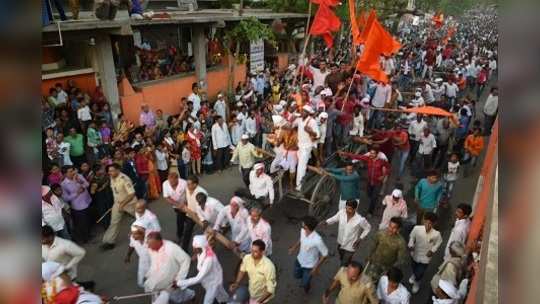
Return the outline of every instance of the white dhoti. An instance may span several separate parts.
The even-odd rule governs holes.
[[[313,148],[313,146],[308,146],[310,147],[300,147],[298,151],[298,163],[296,179],[296,187],[299,192],[301,190],[302,180],[304,177],[306,173],[308,163],[311,156],[311,152]]]
[[[145,275],[147,274],[150,267],[150,262],[149,257],[146,259],[142,258],[144,257],[139,256],[138,268],[137,273],[137,283],[139,287],[144,288]]]
[[[229,300],[229,296],[227,292],[225,290],[222,284],[209,286],[205,286],[203,283],[203,287],[204,287],[206,292],[204,297],[203,304],[213,304],[216,299],[219,303],[223,303],[228,301]]]
[[[346,206],[346,200],[343,200],[341,196],[340,197],[338,207],[338,211],[344,209]]]
[[[152,304],[169,304],[170,302],[177,303],[182,303],[190,301],[196,296],[195,291],[188,289],[182,290],[178,288],[174,289],[163,290],[156,295],[152,299]]]

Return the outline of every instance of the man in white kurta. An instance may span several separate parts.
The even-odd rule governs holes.
[[[177,282],[186,278],[188,273],[191,259],[184,251],[181,247],[172,242],[167,240],[163,240],[159,232],[151,232],[147,237],[147,244],[149,248],[149,253],[151,264],[144,283],[145,292],[160,292],[158,298],[161,303],[167,303],[169,296]],[[194,296],[194,292],[190,290],[184,290],[184,293]]]
[[[146,234],[147,234],[153,231],[160,232],[161,228],[157,217],[154,213],[147,209],[147,203],[141,199],[136,203],[135,208],[135,216],[136,220],[144,223],[145,230]]]
[[[274,191],[273,182],[270,176],[267,175],[264,171],[264,163],[257,163],[252,170],[249,175],[249,189],[251,194],[257,199],[261,199],[265,200],[268,199],[268,204],[272,205],[274,201]]]
[[[305,105],[302,109],[302,117],[297,118],[294,122],[294,126],[298,127],[298,163],[296,181],[296,190],[301,191],[302,180],[305,176],[312,149],[316,147],[319,136],[320,136],[317,121],[312,116],[316,113],[310,105]]]
[[[252,241],[260,239],[265,243],[266,247],[265,251],[267,256],[271,256],[272,252],[271,225],[261,217],[262,211],[259,207],[253,207],[250,211],[250,218],[248,221],[248,226],[250,237]]]
[[[241,252],[248,252],[251,244],[248,226],[249,217],[249,213],[243,205],[243,200],[235,196],[230,199],[230,204],[224,207],[219,213],[213,228],[216,232],[227,223],[231,226],[231,239]]]
[[[144,288],[144,282],[145,276],[148,272],[150,268],[150,258],[146,241],[145,237],[148,232],[146,228],[146,223],[140,220],[136,220],[131,226],[131,232],[129,244],[129,248],[128,253],[125,259],[125,264],[129,263],[132,252],[135,251],[138,256],[137,283],[139,287]]]
[[[470,205],[464,204],[460,204],[456,209],[456,220],[454,226],[451,231],[445,250],[445,254],[444,259],[447,260],[451,258],[450,252],[449,251],[449,247],[452,242],[455,241],[465,244],[470,228],[471,220],[470,222],[469,216],[471,213],[471,209]]]
[[[226,302],[229,297],[223,286],[223,270],[213,250],[208,244],[206,237],[203,235],[194,236],[192,246],[197,255],[197,268],[198,272],[196,276],[188,279],[177,281],[177,286],[182,289],[195,285],[200,283],[205,290],[206,291],[203,302],[205,304],[213,304],[215,299],[216,300],[221,303]]]
[[[218,200],[212,197],[210,197],[205,193],[201,192],[196,195],[196,199],[199,205],[196,212],[200,220],[204,223],[206,223],[212,227],[214,225],[221,210],[224,209],[224,205]]]

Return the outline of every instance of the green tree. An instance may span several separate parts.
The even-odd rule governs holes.
[[[228,54],[233,55],[233,59],[229,57],[229,68],[230,74],[228,88],[229,95],[231,95],[233,90],[234,71],[236,65],[234,61],[238,61],[240,57],[240,48],[241,44],[259,40],[261,39],[275,47],[277,44],[275,36],[270,26],[261,22],[254,17],[250,17],[239,22],[229,30],[225,32],[224,45],[226,47]],[[234,52],[232,51],[234,47]]]

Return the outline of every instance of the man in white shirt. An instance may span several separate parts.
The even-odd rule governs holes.
[[[449,249],[450,244],[455,241],[461,243],[465,245],[470,228],[471,221],[470,221],[469,217],[472,211],[471,206],[466,204],[459,204],[456,209],[455,215],[456,219],[454,226],[451,231],[445,250],[445,255],[444,259],[447,260],[451,258],[450,254]]]
[[[181,212],[184,213],[183,220],[181,223],[177,222],[177,225],[183,226],[182,248],[187,251],[191,243],[191,238],[193,230],[195,223],[191,217],[198,217],[197,212],[199,205],[198,201],[196,199],[197,194],[201,192],[207,194],[207,191],[199,185],[199,180],[197,176],[191,175],[187,179],[185,191],[186,203],[184,204],[180,204]]]
[[[213,230],[218,231],[226,224],[230,225],[231,238],[233,247],[229,249],[233,250],[236,248],[242,252],[248,252],[251,244],[250,239],[248,226],[249,214],[247,210],[243,205],[244,201],[240,198],[235,196],[230,199],[230,204],[226,206],[220,211],[214,224]]]
[[[400,269],[395,267],[391,267],[384,276],[381,277],[378,283],[377,290],[377,296],[380,301],[380,304],[409,304],[410,298],[411,296],[409,292],[406,288],[401,282],[403,278],[403,274]]]
[[[191,235],[194,223],[186,215],[184,210],[187,205],[186,193],[187,189],[187,182],[183,179],[179,178],[178,173],[172,170],[168,175],[168,179],[163,184],[163,197],[173,208],[173,209],[176,214],[177,237],[179,242],[181,242],[184,234],[184,230]]]
[[[227,126],[224,122],[223,117],[219,116],[216,116],[216,121],[213,125],[211,129],[211,134],[213,147],[215,154],[215,158],[217,166],[218,171],[221,173],[223,169],[227,166],[228,150],[231,145],[231,141],[229,131]]]
[[[457,95],[459,91],[459,88],[452,78],[449,78],[447,83],[442,84],[445,88],[445,96],[447,97],[447,101],[449,102],[450,107],[453,107],[455,103]]]
[[[409,138],[411,147],[410,152],[409,163],[412,163],[414,160],[419,147],[420,141],[421,135],[422,137],[423,130],[427,125],[426,121],[424,121],[422,115],[418,114],[415,120],[410,123],[408,128]]]
[[[61,83],[57,83],[55,86],[55,87],[57,94],[56,98],[57,104],[57,106],[66,104],[68,100],[68,94],[63,90],[62,85]]]
[[[264,171],[264,163],[256,163],[253,170],[249,173],[249,188],[250,192],[256,199],[261,201],[265,205],[267,204],[272,205],[274,201],[274,191],[273,182],[270,176],[267,175]]]
[[[431,212],[425,212],[423,219],[423,225],[418,225],[414,227],[410,233],[408,247],[411,252],[412,262],[412,270],[413,274],[408,281],[412,284],[412,293],[415,294],[418,292],[420,285],[419,285],[430,262],[434,254],[438,249],[442,242],[442,238],[440,232],[434,229],[433,226],[437,220],[437,215]]]
[[[50,226],[46,225],[42,227],[41,234],[41,249],[42,261],[46,262],[49,261],[53,261],[62,265],[68,272],[71,279],[75,279],[77,276],[77,267],[79,263],[85,255],[86,251],[82,248],[73,242],[56,236],[54,231]]]
[[[410,105],[412,107],[420,107],[425,106],[425,102],[423,97],[422,96],[422,89],[420,88],[418,88],[414,95],[415,97],[411,100]]]
[[[223,204],[218,200],[212,197],[209,197],[205,192],[200,192],[196,195],[196,199],[198,203],[198,207],[196,212],[201,222],[203,222],[203,229],[207,226],[213,227],[215,225],[218,215],[224,208]]]
[[[141,199],[136,202],[135,208],[135,216],[136,220],[143,223],[147,233],[154,232],[152,231],[160,232],[161,228],[157,216],[151,211],[147,209],[147,202]]]
[[[437,147],[435,136],[430,131],[429,127],[424,127],[423,132],[420,138],[419,143],[418,152],[421,162],[421,168],[423,172],[430,169],[432,165],[432,157],[434,149]]]
[[[390,102],[392,94],[392,89],[391,85],[387,83],[377,82],[375,90],[373,97],[371,101],[373,107],[378,108],[383,108]],[[369,128],[375,128],[379,126],[384,116],[384,111],[370,111],[372,114],[369,120]]]
[[[137,285],[142,288],[144,288],[144,280],[147,273],[150,267],[150,257],[148,251],[148,247],[146,243],[146,236],[149,232],[146,228],[146,223],[140,220],[136,220],[131,226],[131,231],[129,241],[128,251],[124,260],[124,264],[129,264],[132,256],[133,252],[136,252],[138,257],[137,280]]]
[[[326,68],[327,65],[325,61],[321,61],[319,64],[319,68],[316,68],[310,65],[309,69],[313,75],[313,87],[314,89],[320,86],[324,87],[326,79],[326,77],[332,72]]]
[[[153,298],[154,303],[168,303],[171,293],[175,293],[179,295],[177,298],[182,298],[183,301],[189,301],[195,296],[195,292],[189,289],[180,290],[176,287],[178,282],[186,278],[189,271],[191,259],[189,255],[176,244],[168,240],[164,240],[159,232],[151,232],[147,237],[147,242],[151,264],[144,283],[145,292],[158,292],[158,295]]]
[[[60,162],[59,166],[60,165],[61,167],[66,166],[70,166],[74,164],[71,160],[70,155],[71,144],[68,142],[64,141],[64,137],[63,133],[58,133],[56,136],[56,141],[58,145],[58,151],[61,155]]]
[[[227,117],[226,110],[227,107],[222,93],[220,93],[217,95],[217,99],[215,103],[214,104],[213,109],[215,110],[216,114],[220,116],[226,121],[227,121]]]
[[[205,295],[203,301],[204,304],[213,304],[215,300],[220,303],[224,303],[228,301],[229,297],[223,286],[223,270],[215,253],[209,245],[205,235],[196,235],[193,239],[193,250],[197,258],[197,275],[188,279],[183,279],[176,282],[179,288],[183,289],[200,283],[205,290]]]
[[[252,143],[255,142],[257,133],[258,133],[257,129],[257,125],[255,117],[255,113],[252,109],[252,111],[250,111],[246,119],[245,120],[245,128],[246,132],[250,139]]]
[[[423,91],[425,97],[425,101],[427,104],[431,104],[435,101],[435,97],[431,86],[426,80]]]
[[[266,255],[271,257],[272,250],[271,227],[268,222],[261,217],[262,211],[259,207],[252,207],[250,211],[250,218],[248,221],[248,228],[251,240],[256,240],[260,239],[265,243],[266,247]]]
[[[312,149],[317,146],[316,145],[320,134],[318,128],[316,120],[312,116],[316,113],[310,105],[305,105],[302,109],[302,116],[298,118],[294,121],[294,126],[297,126],[298,130],[298,163],[296,181],[296,190],[301,191],[302,180],[305,176]]]
[[[193,106],[193,109],[190,116],[197,117],[197,114],[201,107],[201,98],[199,94],[199,87],[197,83],[193,83],[192,86],[192,92],[188,97],[188,101],[192,102]]]
[[[358,204],[357,200],[348,200],[345,205],[345,208],[340,210],[333,216],[324,221],[321,225],[329,225],[338,223],[338,233],[337,237],[338,251],[341,263],[341,266],[346,266],[351,261],[355,251],[359,248],[360,242],[365,239],[371,230],[371,226],[366,219],[356,212]]]
[[[54,194],[50,187],[41,185],[42,203],[42,223],[51,227],[57,235],[65,239],[69,239],[71,238],[67,229],[65,221],[63,217],[63,210],[67,207],[61,199]]]
[[[491,129],[495,120],[497,114],[498,106],[498,87],[492,87],[490,93],[487,98],[483,108],[484,118],[484,129],[485,135],[491,134]]]
[[[92,119],[90,108],[85,100],[82,100],[79,108],[77,111],[77,117],[81,124],[83,131],[87,131],[86,130],[89,124]]]
[[[319,274],[319,269],[322,264],[328,257],[328,250],[321,237],[315,230],[318,223],[314,217],[306,216],[302,222],[302,228],[300,231],[300,238],[294,245],[289,248],[289,255],[293,255],[295,251],[300,249],[296,258],[294,270],[294,277],[301,280],[301,286],[306,294],[308,293],[311,287],[311,281],[312,277]]]

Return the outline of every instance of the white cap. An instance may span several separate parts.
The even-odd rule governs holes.
[[[147,223],[140,218],[141,219],[138,219],[134,222],[133,222],[131,226],[131,230],[132,232],[136,232],[140,230],[140,228],[145,229],[147,229]]]
[[[323,112],[319,114],[319,118],[322,118],[327,119],[328,118],[328,114],[325,112]]]
[[[330,88],[326,88],[320,92],[320,95],[328,96],[332,96],[333,94],[331,89]]]
[[[264,164],[262,163],[258,163],[254,165],[254,168],[255,170],[264,169]]]
[[[237,102],[236,106],[239,107],[243,106],[243,103],[241,102]]]
[[[272,115],[272,119],[274,126],[279,127],[284,125],[285,121],[285,119],[280,115]]]
[[[65,269],[62,265],[56,262],[52,261],[49,261],[42,263],[42,279],[45,281],[49,281],[54,277],[56,277],[63,273]]]
[[[398,189],[394,189],[392,192],[392,196],[397,198],[401,198],[402,196],[402,191]]]
[[[283,110],[283,106],[282,106],[279,104],[278,104],[274,106],[274,109],[278,112],[284,111]]]
[[[453,283],[449,281],[440,279],[442,280],[439,280],[439,286],[449,297],[453,299],[457,298],[457,290]]]
[[[281,105],[283,107],[287,105],[287,101],[283,100],[280,100],[279,105]]]
[[[223,97],[223,94],[219,93],[217,96],[217,98],[219,98]]]
[[[242,134],[241,137],[241,139],[245,140],[249,139],[249,136],[246,134]]]
[[[238,113],[236,117],[238,121],[239,120],[243,120],[244,118],[244,114],[242,113]]]
[[[230,205],[231,204],[235,203],[236,204],[240,207],[242,207],[244,203],[244,202],[241,198],[237,196],[233,196],[230,201]]]
[[[193,237],[193,241],[192,244],[193,248],[204,248],[208,246],[208,242],[205,235],[197,235]]]
[[[291,71],[296,69],[296,65],[292,64],[291,63],[288,67],[289,71],[290,69]]]
[[[415,94],[416,97],[421,97],[421,92],[418,92],[418,90]]]
[[[435,81],[436,82],[443,82],[443,79],[439,77],[440,78],[436,78]]]
[[[313,108],[312,107],[308,105],[305,105],[301,108],[305,111],[311,114],[315,113],[314,112]]]

